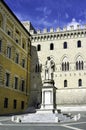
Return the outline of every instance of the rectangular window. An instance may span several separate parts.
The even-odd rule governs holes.
[[[11,33],[8,29],[8,32],[7,32],[10,37],[11,35]]]
[[[16,53],[15,62],[16,63],[18,64],[19,62],[19,55],[20,54]]]
[[[25,68],[25,59],[22,59],[22,67]]]
[[[67,80],[64,80],[64,87],[67,87]]]
[[[11,47],[7,47],[7,57],[10,58],[11,58]]]
[[[24,101],[21,101],[21,109],[24,109]]]
[[[15,89],[19,88],[18,87],[18,77],[15,77],[14,86]]]
[[[10,74],[8,73],[6,73],[6,85],[8,88],[10,81]]]
[[[26,81],[22,80],[21,87],[21,91],[24,91],[25,86],[25,82]]]
[[[0,53],[2,49],[2,40],[0,40]]]
[[[17,38],[16,41],[17,44],[19,42]]]
[[[5,98],[4,101],[4,108],[8,108],[8,98]]]
[[[14,99],[13,104],[13,108],[16,109],[17,107],[17,101],[18,100]]]

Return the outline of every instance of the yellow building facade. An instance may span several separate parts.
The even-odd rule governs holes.
[[[29,33],[24,27],[22,24],[13,13],[5,3],[3,0],[0,0],[0,115],[3,114],[15,113],[22,112],[27,109],[29,101],[30,83],[30,57],[31,59],[30,50],[31,43],[30,39],[31,35]]]

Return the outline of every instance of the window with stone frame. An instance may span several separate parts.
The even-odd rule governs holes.
[[[63,44],[63,48],[66,49],[67,49],[67,42],[64,42]]]
[[[80,48],[81,46],[81,41],[79,41],[81,40],[77,41],[77,47]]]
[[[14,80],[14,88],[17,89],[18,89],[18,77],[15,77]]]
[[[41,51],[41,45],[39,43],[37,46],[37,51]]]
[[[64,87],[67,87],[67,80],[64,80]]]
[[[15,55],[15,63],[17,63],[18,65],[19,61],[19,54],[17,52]]]
[[[79,55],[76,60],[76,70],[84,70],[84,62],[82,56]]]
[[[25,89],[25,80],[21,80],[21,91],[24,91]]]
[[[82,79],[79,79],[78,82],[78,86],[81,87],[82,85]]]
[[[52,42],[50,45],[50,50],[54,50],[54,44]]]
[[[17,100],[15,98],[13,101],[13,108],[16,109],[17,107]]]
[[[7,48],[7,57],[10,58],[11,58],[11,47],[9,45]]]
[[[35,67],[35,72],[38,73],[42,72],[42,64],[37,63]]]
[[[2,50],[2,40],[0,38],[0,53]]]
[[[21,101],[21,109],[24,109],[25,105],[25,102],[23,101]]]
[[[62,65],[62,71],[69,71],[69,62],[67,57],[64,57],[62,63],[61,67]]]
[[[25,59],[22,59],[22,67],[25,68]]]
[[[4,100],[4,108],[8,108],[8,98],[5,97]]]
[[[10,75],[7,71],[6,73],[6,80],[5,84],[8,88],[10,84]]]

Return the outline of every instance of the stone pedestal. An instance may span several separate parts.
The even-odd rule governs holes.
[[[45,80],[43,84],[42,93],[42,101],[41,110],[50,110],[54,111],[55,110],[56,102],[56,89],[54,85],[54,81],[52,80]]]

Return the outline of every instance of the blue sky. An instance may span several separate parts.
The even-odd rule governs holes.
[[[84,25],[86,22],[86,0],[5,0],[5,1],[14,13],[19,19],[21,21],[31,21],[32,25],[37,29],[49,28],[53,27],[54,29],[58,27],[64,28],[62,27],[67,26],[69,26],[73,24],[75,27],[77,23],[78,24]]]

